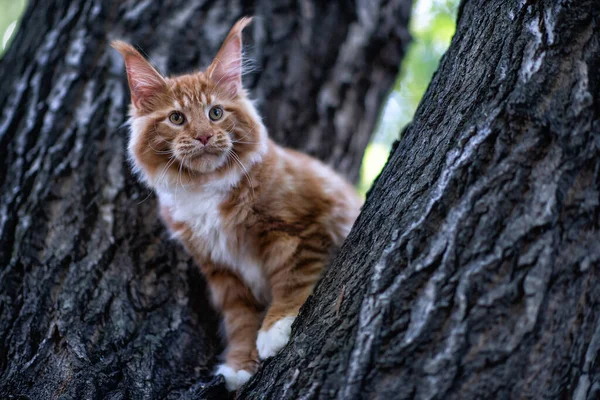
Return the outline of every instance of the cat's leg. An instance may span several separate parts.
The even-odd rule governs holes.
[[[225,362],[217,367],[216,373],[224,376],[228,390],[236,390],[244,384],[256,371],[258,364],[257,350],[255,344],[263,313],[263,308],[256,300],[250,290],[240,279],[236,274],[225,269],[203,268],[211,290],[212,299],[215,305],[222,313],[227,342],[227,347],[225,353]]]
[[[273,274],[270,280],[272,291],[272,302],[266,314],[257,338],[257,346],[259,357],[263,359],[273,356],[286,345],[290,338],[291,328],[300,308],[312,291],[314,286],[319,278],[326,261],[324,258],[297,258],[294,266],[288,271],[285,267]]]

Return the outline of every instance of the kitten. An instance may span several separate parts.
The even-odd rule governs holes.
[[[245,383],[257,369],[258,361],[275,355],[289,340],[292,324],[301,306],[309,295],[332,254],[342,243],[359,212],[361,201],[350,184],[321,162],[301,153],[280,147],[270,140],[258,114],[242,85],[242,30],[252,19],[244,17],[233,26],[212,64],[205,71],[169,78],[162,77],[131,45],[116,40],[112,45],[125,59],[132,101],[130,116],[131,133],[128,150],[136,173],[158,194],[161,216],[172,233],[181,241],[200,267],[208,283],[214,305],[222,312],[228,344],[224,362],[215,372],[224,376],[229,390],[235,390]]]

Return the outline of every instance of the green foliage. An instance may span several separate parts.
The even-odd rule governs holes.
[[[20,19],[27,3],[27,0],[0,0],[0,8],[2,11],[0,14],[0,55],[1,57],[10,44],[16,33]]]
[[[361,170],[361,176],[358,188],[364,195],[385,164],[392,143],[397,140],[402,129],[411,121],[415,111],[434,73],[437,69],[439,61],[449,45],[455,30],[455,21],[459,0],[416,0],[413,6],[413,14],[410,27],[410,31],[413,39],[402,65],[400,74],[396,83],[385,104],[372,142],[365,153]]]

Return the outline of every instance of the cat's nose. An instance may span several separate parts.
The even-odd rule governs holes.
[[[199,141],[204,145],[206,145],[208,142],[213,136],[212,134],[209,135],[197,136],[195,139]]]

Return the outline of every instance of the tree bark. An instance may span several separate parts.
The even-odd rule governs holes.
[[[123,126],[129,100],[121,58],[107,44],[118,37],[140,46],[161,70],[176,74],[209,64],[231,25],[242,15],[258,16],[246,34],[249,55],[259,68],[245,78],[276,141],[316,155],[354,180],[385,94],[393,83],[409,37],[406,29],[410,8],[409,0],[341,2],[271,2],[266,0],[205,2],[199,0],[135,1],[109,0],[31,1],[16,38],[0,64],[0,153],[0,355],[0,398],[64,399],[179,398],[219,398],[225,395],[222,379],[211,380],[211,371],[222,348],[217,332],[218,318],[207,300],[203,279],[181,247],[169,239],[157,216],[155,198],[132,177],[125,155],[127,128]]]
[[[341,251],[294,324],[291,342],[277,357],[267,362],[242,391],[240,398],[309,399],[315,398],[438,399],[532,399],[549,398],[600,399],[600,26],[599,1],[589,0],[575,2],[548,0],[533,2],[466,0],[460,9],[456,34],[414,118],[393,151],[390,160],[368,196],[366,205]]]

